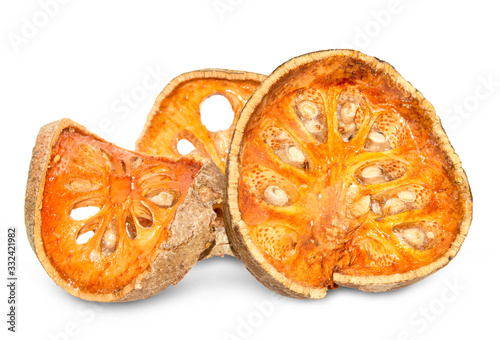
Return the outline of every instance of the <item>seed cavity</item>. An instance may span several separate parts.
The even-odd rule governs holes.
[[[393,149],[404,143],[404,142],[407,137],[407,129],[403,122],[402,118],[398,115],[391,112],[390,112],[379,115],[370,130],[366,139],[364,147],[365,150],[371,152],[381,152]]]
[[[382,213],[385,215],[392,215],[397,214],[403,212],[407,210],[407,207],[405,203],[401,199],[392,197],[386,200],[382,208]]]
[[[356,171],[355,176],[358,182],[363,185],[377,184],[382,183],[393,181],[402,177],[406,173],[407,169],[403,162],[393,159],[388,159],[384,160],[379,160],[370,162],[361,167]]]
[[[164,169],[166,168],[160,166],[149,170],[147,173],[141,175],[140,179],[137,182],[137,186],[142,189],[161,188],[165,186],[165,184],[170,182],[174,179],[168,174],[169,169]]]
[[[337,104],[337,110],[336,110],[338,122],[338,129],[343,141],[347,143],[357,134],[366,114],[365,100],[361,93],[352,91],[346,91],[340,94]]]
[[[257,165],[255,165],[250,168],[245,169],[242,173],[242,179],[248,189],[251,192],[262,200],[269,204],[279,206],[285,206],[293,204],[298,198],[298,192],[297,188],[293,182],[286,178],[267,168]]]
[[[76,243],[81,245],[86,243],[94,236],[95,232],[91,230],[88,231],[80,234],[79,234],[77,238]]]
[[[264,190],[264,199],[267,203],[278,206],[284,206],[288,205],[290,200],[288,194],[282,189],[277,186],[271,185]]]
[[[166,189],[157,189],[159,190],[154,190],[148,193],[145,197],[158,206],[165,208],[169,208],[173,206],[178,200],[180,195],[179,194],[179,193],[172,190]]]
[[[105,256],[109,256],[113,254],[116,250],[118,241],[118,229],[115,220],[113,219],[107,226],[105,231],[101,240],[101,253]]]
[[[134,157],[130,159],[130,165],[131,171],[134,171],[138,169],[144,161],[141,157]]]
[[[371,204],[371,209],[374,213],[378,215],[383,215],[382,210],[379,202],[375,201],[374,200]]]
[[[327,129],[327,122],[325,112],[325,106],[322,93],[316,89],[313,88],[309,89],[305,89],[298,92],[294,102],[294,109],[296,114],[304,126],[313,136],[317,140],[321,143],[326,143],[328,134]]]
[[[79,168],[87,174],[100,175],[105,168],[104,160],[99,157],[99,151],[90,144],[85,143],[78,146],[78,152],[76,156],[72,158],[72,162]]]
[[[420,185],[413,184],[387,190],[374,196],[371,206],[373,212],[379,215],[393,215],[408,211],[422,209],[428,204],[431,198],[431,191]]]
[[[351,183],[347,189],[346,192],[345,201],[349,204],[353,203],[359,194],[360,190],[360,188],[357,184],[353,183]]]
[[[361,176],[366,179],[372,179],[381,176],[383,173],[382,169],[380,167],[376,166],[370,166],[368,167],[367,167],[361,171]]]
[[[291,162],[294,162],[302,164],[304,163],[306,159],[303,153],[298,147],[294,146],[290,146],[287,150],[287,154]]]
[[[93,180],[87,179],[76,179],[68,181],[65,185],[65,187],[71,191],[76,193],[81,192],[88,192],[96,190],[100,188],[101,184]]]
[[[136,225],[147,229],[151,228],[153,224],[153,215],[150,209],[146,205],[146,204],[141,201],[134,200],[132,203],[132,214]]]
[[[125,221],[125,225],[127,236],[132,240],[134,240],[137,236],[137,229],[134,222],[133,218],[131,216],[127,216]]]
[[[84,220],[89,218],[93,216],[99,212],[101,208],[94,206],[86,206],[88,207],[84,207],[76,208],[71,210],[70,217],[75,220]]]
[[[300,169],[304,169],[308,168],[308,164],[305,156],[303,152],[296,146],[286,146],[282,148],[275,151],[275,154],[284,162],[292,166],[296,167]]]
[[[437,224],[432,222],[427,222],[423,221],[419,222],[406,223],[395,226],[393,229],[394,234],[403,242],[416,250],[421,251],[425,251],[430,249],[437,244],[436,232]]]
[[[374,131],[370,131],[365,142],[364,148],[366,151],[373,152],[380,152],[387,151],[393,149],[393,147],[387,140],[385,136],[382,132]]]
[[[365,251],[369,259],[372,261],[373,265],[380,267],[387,267],[392,265],[396,262],[397,258],[394,252],[383,243],[376,239],[371,237],[367,237],[361,242],[361,246]]]
[[[319,113],[319,110],[317,105],[313,102],[308,100],[305,100],[298,103],[297,104],[297,111],[298,109],[300,115],[306,119],[313,119],[317,117]]]
[[[115,172],[116,169],[115,164],[113,160],[113,157],[106,151],[102,149],[100,149],[100,150],[103,160],[110,172]]]
[[[326,141],[326,125],[320,121],[315,119],[311,119],[309,120],[303,120],[303,123],[306,129],[317,139],[323,143],[327,142]]]
[[[98,229],[101,222],[97,219],[93,219],[87,223],[81,228],[76,236],[76,243],[80,245],[86,244],[94,236]]]
[[[75,202],[72,206],[70,210],[70,217],[75,220],[84,220],[89,218],[97,214],[101,210],[102,199],[97,197],[91,197],[93,198],[88,198]]]
[[[379,144],[387,142],[386,141],[386,139],[383,133],[373,131],[369,133],[368,138],[370,140],[374,143],[379,143]]]
[[[296,252],[298,241],[298,233],[291,228],[284,225],[264,225],[253,228],[252,232],[253,237],[258,247],[273,259],[279,261],[284,261],[290,259]]]
[[[407,190],[403,190],[405,191],[402,191],[397,194],[398,198],[405,202],[414,202],[416,199],[416,195],[413,191]]]
[[[370,209],[371,200],[370,196],[366,195],[364,196],[363,196],[353,204],[350,211],[352,215],[356,218],[362,217],[368,213]]]
[[[297,168],[306,170],[309,168],[309,164],[304,153],[296,144],[292,137],[285,131],[283,129],[276,126],[271,126],[265,130],[263,135],[264,141],[282,161]]]
[[[180,155],[186,155],[196,149],[195,147],[189,140],[185,139],[180,139],[177,143],[176,147],[177,151]]]
[[[127,173],[127,167],[124,161],[122,160],[120,160],[121,169],[123,173]]]

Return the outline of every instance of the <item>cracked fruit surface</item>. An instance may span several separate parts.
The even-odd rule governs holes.
[[[181,156],[177,148],[179,140],[185,139],[192,143],[199,155],[211,159],[218,167],[220,171],[224,172],[229,144],[237,118],[247,100],[266,76],[249,72],[218,69],[203,69],[182,74],[171,81],[157,98],[155,104],[150,113],[141,135],[136,142],[136,150],[147,154],[172,157],[176,159]],[[211,131],[202,123],[201,108],[203,101],[215,95],[222,95],[228,100],[234,113],[234,120],[226,130]],[[227,238],[222,210],[222,205],[216,209],[219,215],[212,224],[215,235],[215,243],[203,258],[208,258],[214,256],[234,255]]]
[[[208,190],[199,190],[204,186],[196,181],[199,175],[207,171],[207,163],[193,158],[185,158],[175,161],[165,158],[158,158],[124,150],[90,133],[83,127],[69,120],[65,119],[46,125],[40,130],[34,150],[28,181],[26,200],[26,225],[30,242],[42,264],[51,278],[71,294],[84,299],[98,301],[122,301],[146,298],[179,281],[196,261],[213,238],[209,224],[216,217],[211,205],[216,197],[205,194]]]
[[[202,156],[212,159],[219,169],[224,172],[229,144],[237,117],[248,99],[266,76],[250,72],[216,69],[204,69],[183,74],[172,80],[157,98],[140,137],[136,142],[136,150],[153,155],[181,157],[176,145],[180,140],[185,139],[192,143],[195,148]],[[234,113],[234,119],[229,129],[218,131],[209,131],[202,122],[200,109],[203,101],[214,95],[222,95],[229,101]]]
[[[417,281],[443,267],[456,255],[467,233],[472,217],[472,199],[466,176],[431,104],[387,63],[352,50],[334,50],[313,53],[292,59],[275,70],[260,86],[246,104],[236,125],[227,164],[227,201],[225,207],[229,238],[238,256],[255,276],[268,287],[284,295],[306,298],[323,298],[327,289],[346,286],[374,292],[399,288]]]

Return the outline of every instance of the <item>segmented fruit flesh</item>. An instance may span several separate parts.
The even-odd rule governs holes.
[[[405,273],[432,263],[445,254],[456,238],[463,220],[470,217],[465,204],[471,199],[462,189],[468,184],[456,182],[456,166],[443,146],[442,136],[436,134],[435,123],[427,113],[429,106],[383,72],[354,57],[346,55],[311,62],[290,70],[266,91],[253,108],[243,131],[237,155],[239,176],[237,189],[238,209],[250,237],[265,259],[286,278],[305,286],[334,288],[333,273],[356,276],[387,275]]]
[[[209,69],[186,73],[176,78],[167,86],[157,99],[142,133],[136,144],[136,150],[142,152],[153,155],[178,157],[182,156],[177,149],[177,144],[180,140],[185,139],[192,143],[198,152],[205,157],[211,158],[221,171],[225,172],[225,164],[229,145],[235,122],[243,106],[265,76],[253,73],[226,70]],[[230,103],[234,113],[234,119],[230,127],[225,130],[217,131],[209,131],[202,122],[200,109],[203,101],[214,95],[220,95],[225,97]]]
[[[128,285],[149,267],[163,241],[169,237],[169,226],[174,218],[177,206],[183,202],[187,191],[202,164],[184,159],[176,162],[140,155],[80,133],[70,128],[63,131],[51,152],[45,183],[41,215],[41,236],[46,256],[59,275],[75,290],[90,294],[103,294],[116,292]],[[86,216],[82,219],[74,217],[74,210],[90,206],[96,207],[98,211],[93,216]]]

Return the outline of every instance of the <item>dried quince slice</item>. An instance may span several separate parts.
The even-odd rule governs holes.
[[[178,142],[183,139],[190,141],[195,147],[197,153],[213,160],[220,170],[224,172],[228,148],[236,120],[241,110],[248,99],[265,77],[264,75],[248,72],[218,69],[203,69],[182,74],[171,81],[157,98],[155,104],[150,113],[140,137],[136,142],[136,150],[147,154],[177,158],[181,156],[177,148]],[[229,129],[212,132],[202,122],[200,109],[203,101],[214,95],[222,95],[229,101],[234,113],[234,119]],[[218,216],[212,225],[215,235],[215,241],[208,252],[204,253],[204,258],[215,256],[234,255],[228,243],[222,210],[222,206],[216,208]]]
[[[216,216],[212,206],[221,203],[223,177],[212,162],[192,157],[174,161],[165,157],[154,157],[122,149],[92,134],[83,127],[67,118],[42,127],[35,145],[29,173],[26,196],[25,219],[29,241],[37,256],[50,277],[69,293],[83,299],[95,301],[128,301],[146,298],[180,281],[215,238],[210,225]],[[87,212],[80,212],[86,206]]]
[[[472,198],[466,176],[431,104],[389,64],[355,51],[347,50],[334,50],[313,53],[292,59],[278,68],[265,80],[248,101],[237,122],[228,157],[225,213],[229,239],[238,256],[257,279],[278,293],[300,298],[323,298],[328,289],[346,286],[372,292],[384,291],[403,287],[421,279],[446,265],[457,253],[468,231],[472,216]]]
[[[148,118],[140,137],[136,142],[136,151],[154,155],[181,157],[176,145],[180,140],[185,139],[192,143],[198,152],[204,157],[211,158],[221,171],[225,172],[225,165],[229,144],[237,117],[248,99],[265,77],[264,75],[248,72],[218,69],[203,69],[182,74],[171,81],[157,98]],[[202,124],[200,109],[203,101],[214,95],[222,95],[229,101],[234,112],[234,120],[228,129],[214,132],[209,130]]]

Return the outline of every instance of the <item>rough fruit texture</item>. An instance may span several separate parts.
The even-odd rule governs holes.
[[[213,242],[215,236],[209,224],[217,217],[212,206],[221,204],[221,194],[222,180],[217,169],[213,163],[192,158],[184,158],[176,161],[166,158],[159,158],[124,150],[93,135],[83,127],[66,119],[44,126],[41,130],[34,149],[28,182],[26,200],[26,226],[31,245],[51,278],[71,294],[84,299],[96,301],[127,301],[148,297],[179,281]],[[94,208],[90,215],[79,216],[78,210],[90,207]]]
[[[339,50],[314,53],[293,59],[280,67],[265,80],[246,105],[237,124],[231,146],[226,174],[228,178],[226,212],[230,239],[237,254],[257,278],[276,291],[289,296],[315,298],[323,297],[327,289],[343,285],[370,291],[382,291],[402,287],[423,278],[447,264],[457,253],[467,233],[472,217],[472,200],[467,179],[430,103],[388,64],[354,51]]]
[[[223,174],[225,166],[228,149],[236,120],[249,97],[265,77],[259,74],[238,71],[214,69],[206,69],[182,74],[171,81],[158,97],[149,115],[143,131],[136,143],[136,150],[152,155],[173,157],[175,160],[181,156],[177,148],[179,140],[185,139],[192,143],[195,148],[194,152],[212,160],[218,167]],[[229,129],[218,131],[209,131],[202,122],[200,109],[203,101],[214,95],[222,95],[229,101],[234,113],[234,119]],[[221,204],[216,210],[219,214],[212,226],[216,236],[215,242],[203,256],[207,258],[213,256],[234,255],[227,238]]]

